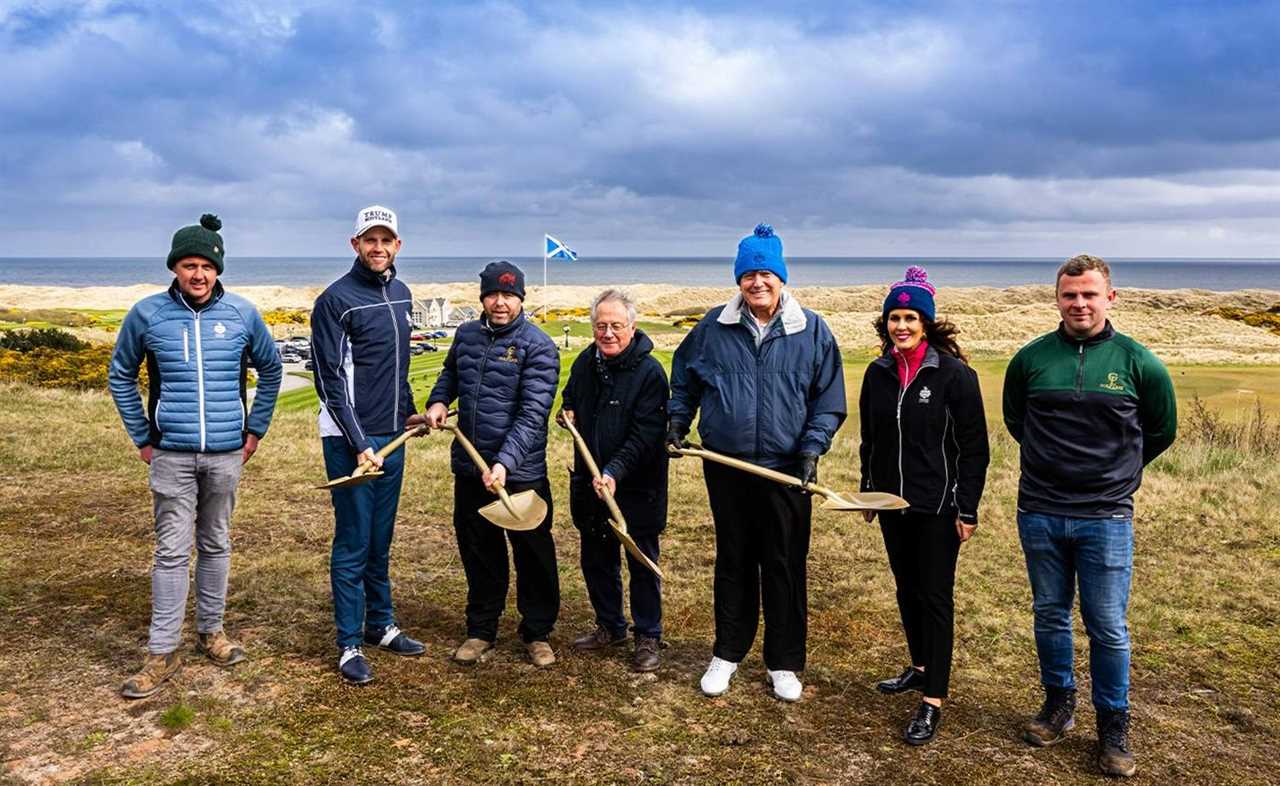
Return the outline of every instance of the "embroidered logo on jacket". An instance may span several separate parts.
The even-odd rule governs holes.
[[[930,401],[932,393],[930,389],[927,386],[922,388],[919,393],[918,404],[928,404]]]
[[[221,337],[225,334],[226,330],[225,326],[220,322],[216,322],[213,328],[213,331],[216,336]]]
[[[498,359],[505,362],[518,363],[518,359],[516,355],[516,347],[513,345],[507,347],[505,353]]]
[[[1115,372],[1111,372],[1107,374],[1107,381],[1104,383],[1100,383],[1100,387],[1113,391],[1125,391],[1125,386],[1119,382],[1119,374]]]

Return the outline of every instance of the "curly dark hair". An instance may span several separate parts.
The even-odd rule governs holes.
[[[968,365],[968,358],[960,348],[956,340],[959,331],[958,327],[948,320],[944,319],[936,321],[928,319],[921,315],[920,319],[924,327],[925,340],[938,351],[953,356]],[[893,346],[892,339],[888,333],[885,317],[882,315],[872,322],[880,341],[882,353],[888,353]]]

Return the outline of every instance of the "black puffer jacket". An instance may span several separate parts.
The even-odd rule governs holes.
[[[962,361],[929,347],[919,369],[904,390],[901,386],[894,357],[888,354],[874,360],[865,371],[860,397],[862,490],[891,492],[905,498],[914,512],[938,515],[953,511],[964,522],[976,524],[979,502],[984,486],[990,456],[983,402],[976,372]]]
[[[593,343],[578,355],[571,368],[569,379],[562,393],[563,408],[575,412],[575,425],[587,443],[602,472],[611,475],[617,483],[616,499],[631,532],[649,534],[662,531],[666,526],[668,459],[664,446],[666,406],[669,395],[667,376],[660,363],[651,354],[653,343],[642,331],[637,330],[630,346],[614,359],[601,359]],[[592,489],[590,471],[577,452],[570,486],[572,515],[578,527],[603,525],[608,513]]]

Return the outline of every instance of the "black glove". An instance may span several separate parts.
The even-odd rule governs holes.
[[[674,457],[681,457],[680,454],[673,452],[679,449],[687,448],[689,444],[686,439],[688,432],[688,426],[684,424],[672,421],[668,425],[665,441],[669,453]]]
[[[819,458],[817,454],[809,452],[803,452],[799,455],[801,460],[799,477],[803,486],[817,482],[817,466]]]

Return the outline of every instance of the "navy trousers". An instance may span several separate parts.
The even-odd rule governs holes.
[[[621,554],[625,553],[628,565],[630,601],[633,620],[632,630],[638,635],[660,639],[662,630],[661,580],[624,549],[605,521],[581,521],[574,519],[581,536],[580,562],[590,601],[595,612],[597,624],[619,637],[628,629],[623,610],[623,591],[621,571]],[[657,534],[630,533],[640,550],[656,564],[659,560],[659,539]]]
[[[361,485],[330,490],[335,516],[335,532],[332,547],[330,569],[338,648],[362,645],[364,629],[381,629],[395,623],[392,604],[389,574],[389,557],[402,482],[405,451],[402,447],[384,459],[383,476]],[[331,478],[349,475],[357,465],[356,457],[347,442],[342,437],[323,437],[322,442],[327,474]],[[396,435],[369,435],[370,444],[376,451],[393,439]]]

